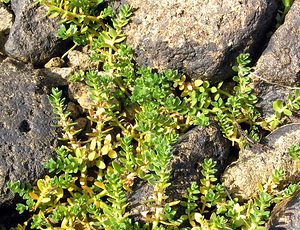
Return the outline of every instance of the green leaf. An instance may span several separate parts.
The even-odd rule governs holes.
[[[288,116],[292,116],[292,112],[290,110],[286,109],[285,110],[284,108],[283,113]]]
[[[40,191],[43,192],[45,189],[45,183],[43,179],[39,179],[37,182],[37,185]]]
[[[89,161],[93,161],[96,157],[96,151],[91,151],[88,155],[88,159]]]
[[[112,163],[113,168],[119,173],[121,174],[123,171],[122,167],[116,162],[114,160]]]
[[[213,86],[211,89],[211,93],[215,93],[219,90],[217,88]]]
[[[282,101],[278,100],[277,100],[273,102],[273,107],[274,111],[278,112],[282,112],[281,111],[284,106]]]

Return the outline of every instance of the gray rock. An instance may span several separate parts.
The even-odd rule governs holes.
[[[262,118],[267,119],[272,116],[275,112],[273,108],[273,102],[277,100],[286,100],[289,93],[292,93],[292,90],[285,87],[283,87],[279,85],[271,84],[265,81],[257,80],[256,79],[253,81],[254,87],[254,93],[258,96],[259,100],[257,104],[256,105],[260,112],[261,112]]]
[[[11,2],[12,8],[15,14],[15,20],[10,32],[9,37],[5,45],[5,50],[8,55],[24,62],[30,62],[35,65],[43,65],[52,57],[61,55],[66,50],[66,45],[63,45],[63,41],[59,40],[56,35],[57,31],[59,27],[58,22],[58,18],[54,19],[49,19],[46,15],[47,9],[44,7],[34,5],[35,0],[12,0]]]
[[[211,158],[217,162],[217,170],[218,176],[222,173],[227,165],[230,149],[230,142],[224,138],[217,124],[212,122],[209,127],[196,127],[182,136],[178,141],[173,150],[173,158],[171,164],[171,168],[173,169],[172,174],[170,179],[171,185],[168,190],[171,197],[175,200],[180,198],[193,181],[199,182],[200,178],[200,171],[201,169],[200,164],[205,160],[203,159]]]
[[[264,38],[266,32],[275,20],[277,5],[275,0],[255,0],[251,1],[239,0],[190,0],[186,1],[176,0],[167,0],[163,1],[155,0],[126,0],[135,10],[134,15],[130,23],[124,31],[128,36],[127,42],[134,48],[136,55],[136,60],[139,65],[151,66],[160,69],[170,68],[179,70],[194,78],[208,79],[212,81],[219,81],[227,77],[231,70],[230,65],[238,54],[242,52],[247,52],[256,53]]]
[[[223,138],[222,134],[218,126],[214,122],[208,127],[196,127],[185,134],[179,139],[172,152],[173,154],[173,158],[171,162],[172,173],[169,181],[171,185],[167,190],[167,194],[169,197],[169,201],[179,200],[186,192],[192,181],[199,182],[200,178],[200,164],[207,158],[211,158],[217,161],[217,166],[218,174],[220,175],[227,165],[228,157],[229,156],[230,142]],[[144,202],[152,198],[153,187],[149,185],[144,181],[140,181],[134,186],[133,191],[134,191],[130,196],[130,202],[131,204],[128,209],[137,221],[141,221],[141,212],[148,210]]]
[[[256,93],[260,99],[258,105],[260,108],[264,117],[268,117],[274,112],[272,108],[272,102],[279,99],[282,100],[286,99],[286,96],[293,90],[289,87],[300,87],[300,42],[299,44],[300,36],[300,1],[295,1],[285,18],[284,24],[279,27],[272,36],[267,47],[257,62],[254,73],[252,75],[254,82],[254,86]]]
[[[300,229],[300,190],[294,194],[290,199],[284,200],[275,206],[276,207],[272,210],[270,218],[267,225],[267,229],[272,230],[293,230]]]
[[[0,154],[0,207],[10,206],[13,202],[14,196],[6,187],[7,181],[13,181],[32,182],[37,179],[42,177],[45,172],[45,170],[42,164],[54,156],[54,151],[52,146],[56,146],[56,140],[57,136],[55,132],[52,110],[47,98],[48,88],[45,84],[44,77],[30,66],[24,64],[8,58],[0,64]],[[0,215],[0,224],[4,222],[5,215]]]
[[[0,62],[4,60],[5,56],[4,45],[8,37],[10,29],[12,25],[13,16],[11,12],[5,8],[5,6],[0,3]]]
[[[246,200],[254,196],[257,191],[257,184],[266,182],[271,177],[275,169],[283,168],[285,175],[285,179],[279,184],[279,188],[282,188],[290,183],[298,183],[300,180],[300,170],[292,159],[288,153],[288,149],[292,144],[296,144],[300,145],[300,124],[291,124],[279,128],[275,131],[266,137],[266,145],[258,144],[240,151],[240,155],[238,160],[227,167],[222,177],[225,186],[232,195],[241,199],[242,200]]]
[[[285,86],[300,86],[300,42],[299,44],[300,36],[300,1],[295,1],[285,18],[284,24],[280,26],[272,36],[269,42],[267,47],[257,62],[255,74],[269,82],[275,84],[279,84]]]

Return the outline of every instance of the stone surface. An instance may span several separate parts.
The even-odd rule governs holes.
[[[275,22],[275,18],[277,7],[275,0],[254,0],[250,1],[242,0],[190,0],[186,1],[176,0],[167,0],[163,1],[155,0],[129,0],[127,1],[135,10],[131,22],[124,31],[128,36],[127,42],[135,49],[137,63],[141,65],[151,66],[160,69],[170,68],[179,70],[195,78],[205,78],[214,81],[226,78],[231,70],[230,64],[240,52],[247,52],[256,53],[264,38],[265,33],[269,28],[271,24]]]
[[[32,182],[38,178],[42,177],[45,172],[45,170],[42,164],[50,159],[54,153],[53,147],[56,143],[56,137],[51,106],[48,102],[48,96],[49,88],[45,84],[44,77],[31,67],[8,58],[0,64],[0,157],[0,207],[2,208],[12,204],[14,196],[6,187],[7,181],[13,181]],[[5,215],[0,215],[0,224],[5,221]]]
[[[272,36],[269,42],[267,47],[257,62],[255,74],[264,79],[272,83],[280,84],[284,86],[300,86],[300,42],[299,44],[300,36],[300,1],[295,1],[285,18],[284,24],[279,27]]]
[[[171,185],[167,190],[167,194],[169,197],[169,201],[179,200],[193,181],[199,182],[200,178],[200,164],[207,158],[211,158],[217,161],[217,166],[218,174],[220,175],[227,165],[230,145],[229,141],[224,139],[221,132],[216,124],[212,123],[209,127],[196,127],[185,134],[179,139],[172,152],[173,154],[173,158],[171,162],[172,173],[169,181]],[[151,198],[153,187],[144,182],[139,181],[133,188],[134,192],[130,195],[130,202],[131,204],[128,208],[136,220],[141,220],[141,212],[146,210],[146,208],[143,202]]]
[[[267,118],[272,116],[275,112],[273,108],[273,102],[277,100],[283,100],[283,101],[287,99],[288,94],[292,92],[292,90],[288,88],[280,86],[281,85],[276,85],[268,83],[268,82],[255,79],[253,83],[254,85],[254,93],[258,96],[259,100],[256,106],[258,106],[257,107],[261,113],[262,117],[267,119]]]
[[[279,128],[275,131],[266,137],[266,145],[259,144],[243,150],[240,153],[239,159],[228,166],[223,175],[222,180],[225,186],[234,197],[238,197],[243,200],[248,199],[257,193],[257,185],[266,181],[271,177],[275,169],[283,168],[286,176],[279,186],[279,188],[283,187],[290,183],[298,183],[300,180],[300,169],[296,167],[296,164],[288,154],[288,149],[292,144],[296,144],[300,145],[300,124],[291,124]]]
[[[300,87],[300,42],[299,44],[300,36],[300,1],[295,1],[290,9],[290,10],[286,16],[284,24],[279,27],[272,36],[267,47],[257,62],[254,73],[252,75],[254,82],[254,86],[256,93],[260,99],[258,105],[260,108],[264,117],[267,117],[273,113],[272,102],[278,99],[282,100],[286,99],[286,96],[293,90],[289,87]]]
[[[217,162],[217,168],[218,176],[222,173],[227,165],[230,148],[230,142],[224,138],[217,124],[212,121],[209,127],[196,127],[182,136],[174,147],[173,154],[173,158],[171,162],[171,166],[173,170],[170,179],[171,185],[168,190],[169,193],[173,200],[182,196],[186,192],[186,188],[190,186],[191,182],[195,181],[198,182],[200,178],[200,169],[201,171],[200,163],[202,163],[204,159],[211,158]]]
[[[52,67],[50,68],[46,68],[42,69],[43,73],[49,77],[50,78],[57,78],[66,80],[62,84],[66,85],[68,83],[66,83],[69,76],[73,73],[74,73],[74,69],[70,67],[56,68],[58,67]]]
[[[68,53],[68,60],[69,58],[68,66],[69,66],[75,69],[86,70],[92,69],[97,69],[98,63],[92,61],[90,55],[87,54],[77,50],[73,50]]]
[[[267,229],[272,230],[293,230],[300,229],[300,190],[294,194],[290,199],[284,200],[275,206],[276,207],[272,210],[270,218],[267,225]]]
[[[55,68],[59,68],[63,67],[64,63],[64,60],[62,58],[58,57],[53,57],[55,58],[51,58],[44,66],[46,69]]]
[[[57,38],[56,34],[59,27],[58,22],[58,18],[54,19],[50,19],[46,17],[47,8],[43,7],[34,6],[34,0],[12,0],[11,3],[15,16],[15,20],[10,32],[9,37],[5,45],[5,50],[8,55],[24,62],[30,62],[35,65],[39,66],[45,64],[51,57],[60,56],[63,52],[67,50],[67,45]]]
[[[0,3],[0,62],[4,60],[5,56],[4,45],[8,37],[10,29],[12,25],[13,17],[11,12],[5,8],[5,6]]]

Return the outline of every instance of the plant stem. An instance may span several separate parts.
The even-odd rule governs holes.
[[[65,10],[50,3],[46,2],[45,5],[54,10],[60,13],[65,14],[72,17],[77,18],[83,17],[84,18],[88,19],[89,21],[93,21],[99,23],[104,31],[106,28],[106,27],[102,19],[94,16],[89,15],[81,14],[74,13],[67,10]]]

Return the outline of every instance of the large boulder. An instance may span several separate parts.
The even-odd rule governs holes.
[[[267,136],[265,140],[266,144],[256,144],[251,147],[240,151],[240,155],[238,160],[227,167],[222,177],[223,182],[228,191],[235,197],[237,197],[243,200],[247,200],[255,195],[258,190],[258,184],[266,182],[271,177],[275,169],[283,169],[285,173],[285,177],[278,188],[282,188],[290,183],[298,183],[300,180],[300,169],[288,154],[288,149],[292,144],[296,144],[300,145],[300,124],[291,124],[279,128],[275,131]]]
[[[267,229],[272,230],[291,230],[300,229],[300,190],[294,194],[291,198],[281,201],[280,203],[276,205],[274,209],[272,210],[270,218],[267,225]]]
[[[259,104],[258,104],[265,118],[274,112],[272,108],[272,101],[279,99],[282,100],[286,98],[288,94],[292,91],[292,87],[300,87],[300,13],[300,1],[294,1],[294,2],[285,18],[284,24],[279,27],[272,36],[266,48],[258,60],[252,77],[253,77],[255,90],[260,99]]]
[[[12,9],[15,15],[15,20],[10,32],[9,37],[5,45],[5,50],[8,55],[24,62],[30,62],[35,65],[39,66],[45,64],[50,58],[61,54],[66,50],[66,46],[56,35],[59,27],[58,22],[58,18],[50,19],[46,16],[47,9],[45,7],[36,5],[34,0],[11,0]]]
[[[47,82],[41,74],[30,66],[24,64],[14,60],[7,58],[0,65],[0,160],[0,210],[4,210],[14,202],[14,196],[6,186],[9,181],[33,182],[37,179],[42,177],[45,172],[43,165],[47,161],[54,156],[54,150],[52,146],[55,146],[57,137],[54,126],[54,121],[51,107],[49,103],[47,94],[49,89],[45,83]],[[7,222],[7,215],[0,215],[0,225]]]
[[[230,65],[238,54],[242,52],[247,52],[256,53],[272,23],[274,23],[277,9],[276,0],[254,0],[250,1],[240,0],[189,0],[185,1],[179,0],[126,0],[135,10],[131,22],[124,31],[128,36],[127,42],[134,48],[138,64],[144,66],[151,66],[155,68],[162,69],[168,68],[181,70],[184,73],[194,78],[204,78],[215,82],[227,77],[231,69]]]

